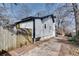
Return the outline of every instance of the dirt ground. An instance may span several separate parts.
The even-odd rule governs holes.
[[[68,42],[66,37],[57,37],[49,39],[48,39],[44,41],[40,41],[35,43],[36,44],[32,44],[28,46],[25,46],[21,48],[19,48],[9,52],[10,54],[14,56],[19,56],[17,55],[22,56],[79,56],[79,47],[71,44]]]

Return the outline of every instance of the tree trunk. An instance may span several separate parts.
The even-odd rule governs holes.
[[[79,17],[78,12],[79,14],[78,8],[76,3],[72,3],[73,7],[74,14],[75,18],[75,21],[76,33],[77,36],[79,29]]]

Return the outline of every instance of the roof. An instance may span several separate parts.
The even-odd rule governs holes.
[[[31,16],[23,19],[21,19],[21,21],[14,23],[17,24],[29,21],[38,19],[42,19],[47,18],[51,16],[53,18],[55,18],[55,15],[54,17],[52,13],[51,15],[49,15],[41,17],[35,17]]]
[[[42,19],[41,20],[45,18],[47,18],[51,16],[53,18],[55,18],[55,15],[54,17],[52,13],[51,15],[49,15],[41,17],[35,17],[31,16],[23,19],[20,19],[22,20],[15,23],[10,25],[10,26],[14,26],[20,23],[21,23],[34,20],[38,19]]]

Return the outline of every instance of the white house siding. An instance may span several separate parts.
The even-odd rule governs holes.
[[[35,38],[39,37],[52,36],[50,35],[55,36],[55,22],[54,24],[51,17],[49,17],[42,20],[40,19],[35,19]],[[33,21],[27,21],[29,22],[20,23],[20,28],[31,28],[32,30],[32,39],[33,37]],[[45,29],[45,25],[46,23],[46,27]]]
[[[52,36],[50,35],[55,36],[55,22],[54,24],[51,17],[47,17],[49,18],[46,18],[41,21],[40,19],[36,19],[35,22],[35,36],[36,38],[39,37]],[[46,27],[45,29],[45,25],[46,23]]]
[[[43,32],[44,30],[43,35],[44,36],[48,36],[53,35],[54,37],[55,32],[54,34],[55,30],[54,31],[55,27],[55,26],[53,22],[51,17],[50,17],[43,19],[43,24],[42,22],[43,26]],[[45,25],[46,23],[46,28],[44,27]]]
[[[43,35],[43,36],[47,36],[51,34],[50,33],[49,29],[50,23],[52,25],[49,18],[47,18],[43,19],[43,23],[42,21],[43,27],[43,32],[44,30]],[[46,24],[46,29],[45,27]],[[52,28],[52,27],[51,26],[51,28]]]
[[[42,23],[40,19],[35,19],[35,38],[43,36],[42,35],[42,31],[43,33],[42,28]]]
[[[33,21],[27,21],[29,22],[25,22],[20,24],[20,28],[27,28],[32,29],[32,39],[33,37]]]
[[[53,23],[53,37],[55,37],[55,23]]]

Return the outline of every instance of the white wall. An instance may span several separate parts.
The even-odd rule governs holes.
[[[35,38],[39,37],[50,36],[50,35],[55,36],[55,22],[54,24],[51,17],[47,18],[46,18],[41,21],[40,19],[35,19]],[[33,37],[33,21],[28,21],[30,22],[21,23],[20,26],[22,28],[31,28],[32,30],[32,39]],[[46,29],[45,29],[44,25],[45,26],[46,23]]]
[[[50,18],[46,18],[41,21],[40,19],[36,19],[35,22],[35,31],[36,31],[35,35],[36,39],[38,37],[51,36],[49,35],[55,36],[55,23],[53,23],[52,18],[48,17]],[[45,29],[44,25],[45,26],[46,23],[46,29]]]
[[[43,35],[45,36],[54,35],[55,33],[54,34],[55,30],[54,31],[55,27],[55,26],[53,22],[51,17],[44,19],[43,22],[43,31],[44,31]],[[44,28],[44,24],[46,24],[46,29]]]
[[[42,23],[40,19],[36,19],[35,22],[35,37],[38,38],[36,37],[41,37],[43,32],[42,27]]]

